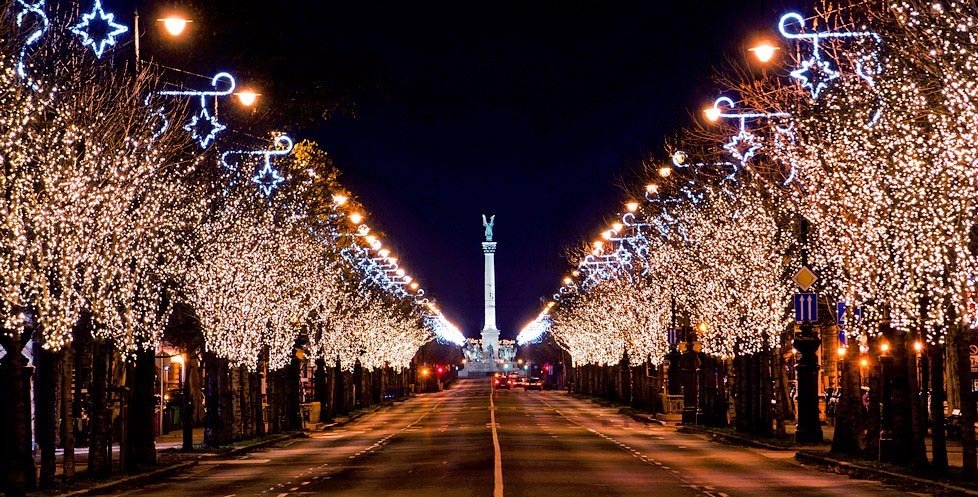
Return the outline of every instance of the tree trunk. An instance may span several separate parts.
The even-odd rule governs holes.
[[[346,390],[344,372],[341,367],[339,359],[337,359],[334,370],[335,384],[333,394],[335,406],[333,410],[333,415],[341,415],[345,413],[347,404],[345,401],[346,399]]]
[[[767,338],[764,339],[765,344],[759,356],[760,368],[760,373],[759,377],[760,383],[758,391],[760,395],[757,403],[759,414],[758,418],[760,423],[758,434],[762,436],[772,436],[772,424],[773,418],[772,413],[771,402],[774,396],[772,377],[772,366],[774,362],[772,358],[773,353],[767,345]]]
[[[325,382],[326,382],[324,402],[322,406],[323,417],[325,418],[321,421],[326,422],[332,421],[335,417],[336,413],[335,409],[336,399],[336,394],[337,376],[335,367],[327,367],[324,361],[324,368]]]
[[[352,376],[352,384],[354,387],[353,392],[352,408],[357,408],[362,407],[362,401],[359,399],[363,396],[362,389],[362,383],[363,369],[359,360],[354,364],[354,368]]]
[[[932,438],[932,470],[939,474],[945,474],[948,469],[948,463],[946,437],[946,423],[944,413],[944,403],[946,399],[945,386],[945,374],[944,361],[946,354],[944,345],[930,345],[927,350],[928,358],[930,386],[931,397],[930,402],[930,412],[932,424],[931,434]]]
[[[90,439],[89,443],[88,476],[96,478],[103,478],[111,474],[112,460],[111,444],[112,436],[110,427],[111,423],[108,401],[109,364],[111,351],[111,346],[94,340],[92,344],[92,383],[89,393]]]
[[[153,350],[140,350],[136,355],[134,364],[127,365],[128,371],[127,377],[129,404],[126,419],[126,435],[125,439],[127,447],[124,471],[134,472],[147,466],[155,465],[157,460],[156,453],[153,420],[155,408],[155,355]]]
[[[841,454],[854,455],[859,455],[859,435],[861,431],[862,415],[861,383],[859,370],[853,362],[857,360],[859,353],[859,346],[857,340],[851,340],[848,346],[846,357],[840,362],[839,369],[840,380],[839,387],[841,389],[839,403],[837,407],[834,437],[832,443],[832,452]]]
[[[917,455],[913,453],[913,435],[912,396],[908,377],[907,352],[908,341],[904,332],[896,332],[887,324],[889,338],[891,346],[892,362],[887,375],[889,385],[891,412],[892,453],[889,459],[897,464],[907,464],[913,461]],[[921,455],[926,465],[926,453]]]
[[[330,418],[328,410],[328,389],[327,380],[326,363],[323,358],[318,358],[315,362],[316,368],[314,375],[314,384],[315,400],[320,403],[320,413],[319,422],[327,422]]]
[[[911,419],[910,458],[911,466],[918,469],[926,467],[928,463],[925,439],[927,432],[926,406],[923,401],[921,379],[918,377],[918,373],[926,360],[926,356],[917,354],[912,340],[905,340],[904,351],[906,367],[904,373],[907,379],[910,409],[909,413]]]
[[[880,457],[879,450],[879,446],[881,411],[881,396],[882,384],[880,372],[881,363],[873,352],[879,349],[877,340],[870,340],[870,363],[867,368],[869,386],[866,431],[866,437],[864,451],[865,457],[871,459],[876,460]]]
[[[970,346],[968,334],[963,328],[956,328],[954,332],[954,341],[957,359],[957,381],[959,387],[962,435],[961,441],[962,445],[962,478],[966,480],[974,480],[978,475],[978,455],[976,451],[975,423],[976,419],[976,404],[972,390],[972,385],[970,365]]]
[[[749,392],[747,387],[748,379],[748,372],[746,366],[746,357],[743,355],[738,355],[734,357],[735,375],[734,382],[735,390],[735,427],[738,432],[747,433],[750,431],[750,408]]]
[[[65,346],[61,363],[60,382],[60,389],[61,399],[59,404],[61,421],[60,426],[60,437],[63,454],[62,469],[63,479],[66,483],[75,477],[75,459],[74,455],[75,441],[75,412],[77,399],[74,395],[73,382],[75,371],[75,343],[70,343]]]
[[[221,385],[221,369],[219,359],[211,352],[205,352],[203,361],[204,371],[205,418],[204,439],[204,444],[209,447],[218,447],[224,444],[225,438],[222,431],[226,429],[221,422],[221,395],[220,391]]]
[[[231,416],[233,420],[242,420],[242,416],[244,412],[243,406],[242,389],[242,372],[240,367],[229,368],[229,404],[231,411]],[[245,428],[244,423],[239,421],[231,424],[231,434],[232,440],[241,440],[245,438]]]
[[[33,344],[33,361],[35,366],[34,385],[35,440],[41,452],[39,485],[41,489],[49,489],[55,484],[56,462],[55,454],[58,425],[58,412],[57,405],[59,384],[58,379],[58,371],[60,364],[60,354],[45,349],[36,335]]]
[[[21,497],[36,487],[36,470],[33,457],[32,434],[30,411],[30,385],[32,370],[22,352],[25,340],[3,336],[0,343],[7,353],[0,361],[0,401],[0,476],[4,494],[9,497]]]
[[[301,371],[301,364],[299,359],[293,355],[292,359],[286,367],[284,372],[285,402],[285,421],[286,429],[290,431],[300,430],[302,426],[300,379]]]
[[[205,424],[206,416],[204,398],[204,368],[200,359],[198,350],[188,351],[187,366],[187,373],[185,377],[192,407],[192,423],[196,426],[201,426]]]

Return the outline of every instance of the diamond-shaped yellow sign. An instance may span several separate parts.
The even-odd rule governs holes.
[[[806,291],[812,286],[817,279],[817,276],[807,267],[804,266],[794,275],[793,280],[801,290]]]

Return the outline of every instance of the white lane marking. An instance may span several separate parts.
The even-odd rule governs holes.
[[[701,487],[691,482],[678,471],[667,466],[658,461],[641,455],[641,453],[605,434],[583,425],[557,410],[552,404],[541,398],[535,398],[556,412],[568,422],[589,432],[617,445],[631,455],[636,458],[647,464],[654,465],[664,470],[666,470],[678,480],[690,488],[698,491],[708,497],[730,497],[722,492],[715,492],[715,488],[706,486]],[[679,448],[686,448],[684,445]]]
[[[493,398],[494,390],[490,388],[489,400],[490,420],[494,453],[494,488],[493,497],[503,497],[503,480],[502,471],[501,452],[497,429],[497,425],[495,417],[495,407]]]
[[[198,463],[201,465],[237,465],[260,464],[265,464],[270,462],[270,459],[233,459],[231,460],[203,460]]]

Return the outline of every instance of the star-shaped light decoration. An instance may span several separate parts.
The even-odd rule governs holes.
[[[264,166],[251,180],[258,185],[267,198],[270,196],[280,183],[284,182],[285,178],[274,168],[271,165],[270,161],[267,158]]]
[[[127,26],[114,22],[114,13],[108,13],[103,10],[100,0],[96,0],[91,12],[84,14],[76,25],[70,27],[70,31],[80,37],[84,46],[91,46],[97,58],[101,58],[107,46],[116,44],[116,38],[130,30]]]
[[[761,148],[761,144],[759,140],[754,134],[749,132],[742,128],[739,133],[733,136],[723,147],[727,151],[742,164],[744,164],[754,157],[757,151]]]
[[[830,62],[822,59],[818,55],[813,55],[812,57],[802,62],[800,67],[790,73],[791,77],[799,80],[802,87],[810,90],[813,99],[817,99],[820,94],[828,85],[830,81],[840,76],[839,72],[832,69]]]
[[[183,129],[190,133],[192,138],[198,142],[202,148],[207,148],[219,132],[227,128],[226,126],[218,122],[216,116],[211,116],[205,106],[199,113],[194,115],[187,124],[183,126]]]

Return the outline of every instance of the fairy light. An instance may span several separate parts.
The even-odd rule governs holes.
[[[436,338],[462,344],[461,333],[425,298],[425,290],[392,258],[380,264],[374,260],[380,242],[364,247],[363,211],[336,182],[327,160],[292,152],[304,147],[281,134],[267,150],[230,150],[219,156],[225,170],[237,174],[249,156],[282,178],[300,175],[303,181],[271,184],[280,188],[271,199],[247,189],[226,188],[223,178],[195,175],[214,155],[187,158],[184,152],[193,141],[204,147],[212,143],[216,132],[183,133],[168,126],[169,122],[189,122],[192,129],[209,118],[209,98],[231,94],[235,80],[225,72],[212,78],[213,91],[163,91],[147,86],[151,78],[114,79],[98,65],[63,61],[74,73],[54,72],[33,84],[36,91],[23,91],[24,77],[31,65],[25,59],[37,47],[42,31],[22,34],[29,40],[19,55],[0,62],[0,136],[5,195],[0,266],[0,318],[7,329],[21,329],[27,320],[37,324],[44,348],[58,350],[67,345],[83,313],[91,313],[95,339],[109,341],[125,357],[158,346],[176,301],[191,307],[199,319],[205,349],[234,364],[254,368],[265,350],[272,369],[283,367],[296,357],[293,349],[300,332],[310,333],[308,356],[342,360],[347,369],[359,361],[366,368],[407,367],[418,348]],[[21,26],[48,26],[41,2],[19,1]],[[88,34],[113,19],[97,5],[75,28]],[[189,111],[166,109],[153,100],[157,95],[199,98]],[[94,40],[70,56],[81,57],[90,45],[99,57],[116,39]]]
[[[578,280],[557,289],[549,334],[580,363],[617,363],[625,350],[630,358],[659,360],[662,349],[653,346],[668,327],[671,303],[692,321],[711,324],[702,334],[704,352],[720,356],[759,352],[790,324],[784,311],[794,289],[784,276],[798,269],[793,221],[800,215],[812,222],[808,241],[809,263],[819,275],[819,292],[847,302],[843,339],[878,337],[883,322],[902,332],[923,333],[914,350],[947,342],[947,334],[978,321],[978,261],[969,248],[970,232],[978,213],[977,149],[978,95],[978,37],[974,12],[966,2],[922,2],[910,0],[889,2],[885,10],[862,4],[847,9],[845,17],[830,13],[820,19],[836,30],[806,32],[801,16],[786,16],[780,26],[785,37],[813,44],[813,53],[800,55],[800,70],[790,76],[808,91],[787,93],[775,78],[739,87],[746,112],[734,109],[734,100],[723,96],[704,112],[709,120],[731,119],[733,126],[698,132],[694,150],[733,156],[732,162],[691,161],[686,153],[674,153],[672,178],[646,187],[648,204],[627,209],[632,217],[622,224],[649,227],[637,235],[611,235],[599,251],[581,247],[574,267],[582,273]],[[723,182],[704,181],[702,164],[724,172]],[[873,32],[850,20],[872,18]],[[730,172],[745,171],[744,181],[724,181],[735,177]],[[648,321],[636,321],[635,312],[651,315]],[[870,359],[861,355],[857,363],[868,368]]]

